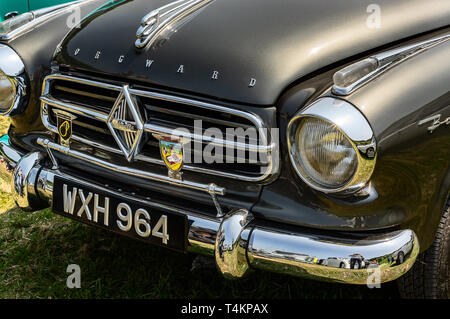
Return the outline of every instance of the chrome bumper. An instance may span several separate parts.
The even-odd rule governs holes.
[[[419,244],[415,233],[410,230],[395,231],[375,236],[342,237],[309,231],[288,231],[278,227],[271,227],[259,225],[257,220],[253,218],[251,213],[243,209],[230,212],[221,218],[185,213],[189,221],[188,243],[188,251],[214,257],[219,270],[226,278],[241,278],[253,268],[319,280],[355,284],[366,284],[387,282],[398,278],[412,267],[419,252]],[[3,191],[11,192],[16,202],[21,208],[29,210],[51,205],[53,190],[53,181],[55,176],[59,176],[88,184],[88,182],[78,180],[76,176],[69,176],[56,169],[43,167],[41,164],[45,154],[37,152],[22,154],[10,145],[6,135],[0,138],[0,178],[4,180],[0,184]]]

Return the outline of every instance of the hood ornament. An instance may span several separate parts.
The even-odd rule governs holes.
[[[200,9],[209,3],[214,0],[177,0],[150,12],[143,17],[139,28],[136,33],[137,39],[135,43],[136,47],[141,49],[150,45],[168,28],[172,27],[177,23]]]

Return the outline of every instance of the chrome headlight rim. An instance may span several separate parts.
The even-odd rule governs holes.
[[[21,58],[12,48],[4,44],[0,44],[0,74],[5,77],[10,82],[13,93],[12,101],[10,105],[5,107],[4,109],[0,108],[0,116],[10,116],[19,113],[22,109],[22,107],[25,103],[24,98],[26,95],[27,86],[26,85],[26,78],[25,67]]]
[[[297,174],[305,184],[314,189],[327,194],[352,193],[357,191],[364,187],[370,179],[374,170],[377,157],[376,145],[376,141],[371,127],[367,120],[355,106],[344,100],[331,97],[324,97],[317,100],[296,114],[290,121],[287,128],[287,140],[289,157],[292,165]],[[322,121],[334,126],[337,130],[345,136],[356,153],[357,160],[356,169],[353,175],[345,184],[335,187],[327,187],[316,182],[303,170],[297,152],[297,148],[295,139],[297,130],[302,121],[307,119],[314,119]]]

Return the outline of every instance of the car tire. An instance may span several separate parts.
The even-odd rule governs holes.
[[[345,265],[342,261],[339,266],[339,268],[342,268],[340,269],[345,268]]]
[[[409,299],[417,298],[424,299],[445,299],[450,298],[450,269],[449,265],[450,253],[450,198],[445,208],[444,213],[439,224],[435,239],[432,245],[425,251],[418,255],[417,259],[413,267],[404,275],[397,280],[400,296]]]

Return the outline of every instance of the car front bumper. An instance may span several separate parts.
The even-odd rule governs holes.
[[[188,251],[213,257],[220,272],[227,278],[241,278],[253,268],[325,281],[355,284],[375,284],[394,280],[408,271],[414,263],[419,252],[418,238],[412,230],[402,230],[373,235],[357,233],[353,234],[335,233],[300,229],[289,226],[267,224],[253,218],[252,213],[244,209],[237,209],[229,212],[220,218],[184,212],[188,219]],[[56,168],[43,167],[43,161],[48,154],[38,152],[22,153],[10,144],[9,137],[6,135],[0,138],[0,168],[1,190],[11,193],[19,207],[31,210],[51,205],[53,193],[53,181],[56,176],[93,186],[91,182],[83,181],[75,176],[69,176]]]

